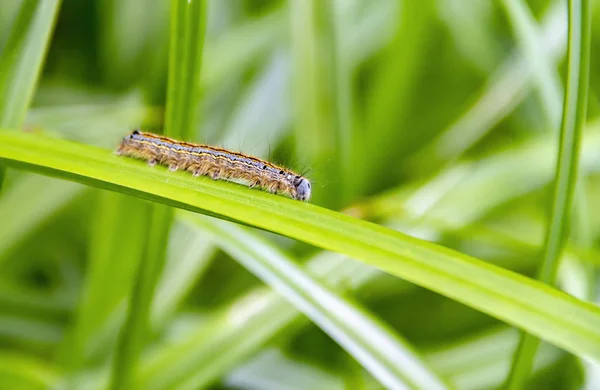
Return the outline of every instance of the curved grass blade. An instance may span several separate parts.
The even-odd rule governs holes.
[[[300,240],[322,248],[345,254],[399,277],[444,295],[525,330],[576,354],[600,359],[600,309],[541,283],[448,249],[410,237],[383,227],[315,206],[253,190],[231,183],[215,182],[207,178],[194,178],[184,173],[172,173],[160,168],[151,169],[142,163],[114,156],[109,151],[68,142],[9,131],[0,131],[0,158],[5,164],[136,196],[157,202],[254,226]]]
[[[443,389],[448,387],[405,343],[358,305],[344,299],[317,281],[293,262],[290,258],[272,246],[240,227],[217,219],[195,218],[196,223],[203,227],[212,234],[223,250],[284,297],[326,332],[343,347],[377,379],[388,388]]]

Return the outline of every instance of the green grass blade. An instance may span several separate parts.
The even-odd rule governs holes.
[[[200,69],[204,41],[206,18],[206,0],[171,0],[171,30],[169,64],[169,73],[166,108],[165,134],[176,139],[190,139],[195,133],[200,84]],[[130,299],[129,312],[115,358],[112,384],[115,389],[129,389],[136,375],[138,359],[149,333],[152,329],[151,322],[152,301],[165,264],[169,233],[173,220],[173,209],[157,204],[151,207],[145,251],[139,266],[138,277]]]
[[[562,107],[562,88],[559,76],[553,65],[552,59],[544,51],[539,29],[532,14],[525,2],[521,0],[504,0],[503,4],[506,9],[510,19],[523,55],[531,67],[537,91],[541,102],[543,115],[550,131],[558,130]],[[573,231],[572,229],[572,238],[582,247],[589,248],[592,244],[589,234],[589,222],[587,222],[589,211],[587,206],[588,202],[585,198],[585,181],[582,175],[576,194]]]
[[[206,17],[206,0],[171,0],[171,31],[169,65],[169,73],[165,128],[165,134],[176,139],[191,139],[195,134],[195,124],[200,85],[201,64],[205,37]]]
[[[358,305],[338,295],[306,273],[287,256],[276,248],[241,227],[216,219],[198,218],[197,222],[211,232],[222,249],[272,288],[277,291],[318,325],[343,347],[387,388],[443,389],[448,387],[411,349],[408,345]]]
[[[0,158],[5,164],[136,196],[169,205],[244,223],[300,240],[322,248],[342,253],[399,277],[437,292],[530,332],[574,353],[600,358],[600,309],[556,290],[544,284],[485,263],[468,256],[416,239],[377,225],[312,205],[245,188],[232,183],[216,182],[206,178],[194,178],[184,173],[173,173],[161,168],[152,169],[140,162],[114,156],[110,151],[64,141],[4,130],[0,132]]]
[[[41,69],[61,2],[60,0],[39,1],[35,0],[24,0],[7,42],[0,56],[0,127],[8,127],[19,128],[22,124],[33,94]],[[5,170],[0,166],[0,187],[1,189]]]
[[[117,348],[114,363],[114,369],[112,383],[113,389],[130,389],[137,371],[139,355],[147,341],[148,335],[152,329],[150,324],[151,308],[154,293],[164,266],[164,259],[166,255],[166,242],[173,217],[172,209],[164,206],[153,205],[148,222],[150,227],[147,231],[144,250],[139,267],[135,285],[129,301],[129,308],[127,320],[122,331],[122,339]]]
[[[320,166],[323,170],[321,180],[326,180],[328,184],[340,188],[339,180],[341,180],[339,158],[334,154],[339,145],[339,133],[332,130],[334,118],[333,110],[328,101],[332,92],[332,81],[333,75],[330,71],[331,58],[323,53],[336,52],[336,42],[332,34],[325,34],[321,19],[331,15],[331,1],[309,0],[293,0],[288,3],[291,33],[292,65],[293,121],[296,150],[296,157],[306,166],[311,167]],[[339,206],[336,198],[330,197],[326,199],[323,193],[313,193],[315,203],[327,204],[333,207]]]
[[[578,171],[582,131],[586,118],[591,32],[591,6],[589,0],[569,0],[569,36],[568,69],[564,107],[560,136],[559,155],[556,170],[556,177],[550,223],[546,236],[543,260],[539,277],[541,281],[551,284],[555,281],[560,255],[563,250],[567,235]],[[512,389],[521,389],[531,370],[532,362],[539,344],[539,339],[529,334],[524,334],[517,351],[508,386]]]

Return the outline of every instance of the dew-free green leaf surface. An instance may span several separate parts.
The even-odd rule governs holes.
[[[276,196],[230,183],[215,182],[207,178],[194,178],[184,173],[173,173],[161,168],[150,168],[140,162],[118,157],[106,150],[54,139],[9,131],[0,130],[0,160],[8,166],[30,170],[98,187],[129,194],[172,206],[236,221],[297,239],[322,248],[342,253],[451,298],[523,329],[574,353],[600,359],[600,308],[581,301],[540,283],[451,250],[413,238],[380,226],[312,205]]]

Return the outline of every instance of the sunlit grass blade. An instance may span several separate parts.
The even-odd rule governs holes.
[[[441,389],[449,387],[431,371],[411,349],[408,345],[358,305],[338,295],[306,273],[282,252],[240,227],[214,219],[198,218],[196,222],[212,233],[222,249],[283,296],[324,330],[343,347],[375,377],[388,388]]]
[[[568,228],[578,172],[582,131],[586,117],[591,35],[591,5],[589,0],[569,0],[569,35],[568,70],[558,157],[550,222],[546,236],[542,264],[538,278],[545,283],[553,284],[555,280],[561,253],[568,235]],[[512,389],[521,389],[531,370],[531,365],[539,344],[539,339],[533,335],[525,333],[522,337],[514,362],[508,385]]]
[[[409,237],[386,228],[312,205],[245,188],[231,183],[215,182],[207,178],[194,178],[184,173],[173,173],[160,168],[150,169],[144,163],[116,157],[109,151],[63,141],[9,131],[0,131],[0,159],[6,164],[137,196],[169,205],[240,222],[288,236],[322,248],[343,253],[394,275],[432,290],[528,331],[574,353],[592,357],[600,358],[600,308],[578,300],[541,283],[433,244]]]

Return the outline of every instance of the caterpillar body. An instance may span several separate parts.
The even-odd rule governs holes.
[[[309,201],[311,194],[311,184],[308,179],[287,169],[258,158],[220,148],[199,144],[195,144],[176,140],[160,135],[135,130],[125,136],[117,149],[116,154],[144,160],[151,166],[158,164],[167,166],[170,171],[176,171],[181,170],[190,172],[194,176],[207,176],[215,180],[223,180],[245,185],[251,188],[257,188],[271,193],[285,196],[302,201]]]

